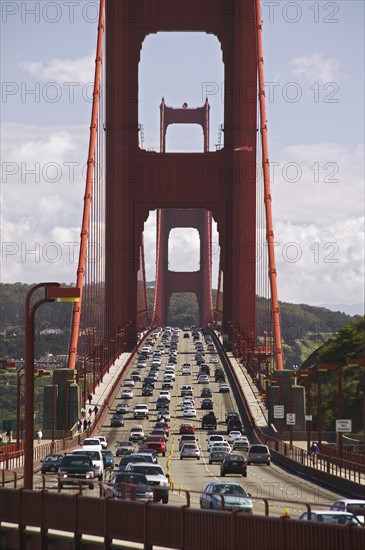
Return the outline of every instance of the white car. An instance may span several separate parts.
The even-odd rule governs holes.
[[[124,399],[133,399],[133,391],[129,389],[123,389],[121,393],[121,398]]]
[[[210,450],[214,443],[218,442],[220,443],[225,442],[223,435],[215,434],[211,434],[207,440],[208,444],[207,449],[209,453]]]
[[[195,403],[193,398],[191,397],[189,398],[184,398],[184,399],[181,404],[181,409],[183,410],[184,408],[191,407],[195,407]]]
[[[242,438],[242,435],[240,431],[232,430],[233,431],[229,432],[228,438],[228,442],[231,443],[232,443],[238,438]]]
[[[196,409],[192,407],[186,407],[183,411],[183,416],[189,418],[196,418]]]
[[[206,374],[199,374],[198,377],[197,383],[209,384],[209,376]]]
[[[212,356],[209,361],[210,363],[214,364],[218,363],[218,358],[216,356]]]
[[[198,460],[200,459],[200,457],[201,453],[197,443],[192,442],[188,442],[184,444],[183,445],[180,451],[180,460],[182,460],[185,458],[194,458]]]
[[[137,364],[137,368],[146,368],[147,364],[146,360],[142,359],[138,359]]]
[[[149,483],[154,489],[154,496],[157,502],[161,500],[164,504],[168,504],[169,494],[169,484],[168,479],[165,474],[162,468],[159,464],[155,464],[147,462],[140,462],[136,463],[128,463],[125,472],[132,471],[137,473],[141,473],[145,475]]]
[[[191,375],[192,369],[190,364],[186,364],[182,365],[182,375]]]
[[[171,400],[171,396],[168,390],[161,390],[159,394],[158,393],[158,398],[163,397],[167,398],[170,402]]]
[[[149,408],[147,404],[136,404],[134,408],[133,413],[134,419],[143,418],[149,419]]]
[[[209,452],[210,452],[216,447],[223,448],[225,449],[227,453],[231,453],[232,449],[231,445],[226,441],[222,441],[220,442],[215,442],[212,444]]]
[[[105,436],[100,435],[96,435],[92,437],[99,440],[101,445],[103,449],[106,449],[108,444],[106,439]]]
[[[134,387],[135,383],[135,381],[131,378],[126,378],[123,385],[126,387]]]
[[[144,431],[142,425],[136,425],[131,427],[129,437],[129,441],[138,442],[143,440],[145,436]]]

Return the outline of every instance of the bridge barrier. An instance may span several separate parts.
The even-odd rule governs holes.
[[[239,382],[235,369],[231,366],[229,358],[215,333],[211,331],[223,362],[227,367],[235,389],[242,404],[242,416],[248,420],[249,429],[256,440],[268,445],[276,462],[295,472],[298,472],[298,464],[308,468],[301,468],[302,474],[326,483],[337,488],[341,487],[351,493],[354,497],[363,498],[365,479],[365,468],[362,454],[358,460],[352,460],[352,453],[346,453],[342,459],[334,452],[330,453],[331,445],[324,446],[324,453],[318,454],[318,460],[314,463],[309,452],[301,448],[289,444],[266,434],[256,424],[255,419]]]
[[[51,529],[73,534],[74,548],[81,548],[80,541],[81,534],[101,537],[104,541],[104,548],[112,548],[111,543],[112,539],[143,544],[145,549],[151,549],[156,545],[168,548],[179,548],[187,550],[235,550],[246,548],[256,548],[260,550],[322,550],[327,547],[333,550],[362,550],[365,546],[365,528],[327,524],[292,519],[287,515],[281,518],[267,517],[235,512],[215,511],[193,509],[186,506],[178,507],[162,505],[155,503],[145,503],[88,497],[81,495],[56,494],[45,491],[38,492],[25,490],[1,489],[0,508],[1,527],[0,525],[1,547],[8,548],[6,541],[9,532],[2,523],[17,524],[17,546],[10,546],[16,548],[34,548],[38,546],[45,550],[54,546],[48,545],[48,540],[56,535],[47,532]],[[25,525],[43,529],[40,533],[27,531]],[[14,537],[14,528],[10,536]]]

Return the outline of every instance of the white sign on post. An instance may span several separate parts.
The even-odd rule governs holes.
[[[286,424],[289,425],[295,425],[296,422],[295,417],[296,416],[295,413],[287,413],[286,418]]]
[[[351,433],[352,429],[352,420],[350,419],[337,419],[336,422],[336,432],[338,432]]]
[[[274,405],[274,418],[278,419],[282,418],[280,419],[284,418],[284,405]]]

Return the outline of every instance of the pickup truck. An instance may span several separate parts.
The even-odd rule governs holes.
[[[214,412],[210,411],[209,413],[204,415],[202,419],[202,429],[212,429],[216,430],[217,426],[217,420]]]
[[[85,454],[69,454],[64,456],[58,472],[58,488],[61,489],[66,485],[80,484],[87,485],[90,489],[94,489],[95,473],[95,468],[91,458]]]

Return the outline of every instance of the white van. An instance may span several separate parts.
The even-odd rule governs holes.
[[[87,454],[91,458],[93,465],[95,469],[95,476],[101,481],[103,480],[104,468],[104,464],[101,449],[95,448],[90,445],[85,447],[76,449],[72,451],[72,454]]]

